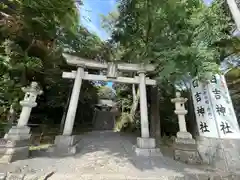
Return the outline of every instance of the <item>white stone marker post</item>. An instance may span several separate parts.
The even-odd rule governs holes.
[[[192,164],[197,164],[201,163],[199,155],[197,150],[197,146],[195,141],[192,137],[192,135],[188,132],[187,131],[185,117],[188,111],[185,108],[185,103],[186,103],[188,99],[186,98],[181,97],[181,96],[180,92],[176,92],[176,98],[171,99],[171,103],[175,103],[175,115],[176,113],[178,117],[179,131],[178,133],[177,131],[177,137],[175,140],[174,159],[177,160],[181,161],[185,163]]]
[[[36,100],[38,95],[42,95],[43,91],[39,89],[38,84],[37,82],[32,82],[30,86],[22,88],[22,91],[25,92],[25,96],[23,101],[20,101],[21,107],[22,105],[22,110],[18,122],[17,126],[13,126],[9,131],[7,134],[5,134],[4,138],[7,142],[6,146],[4,147],[5,149],[4,155],[1,157],[0,162],[6,163],[11,162],[16,160],[25,159],[28,157],[29,149],[30,129],[27,125],[30,115],[32,108],[37,106]]]
[[[230,169],[235,169],[240,166],[240,130],[239,126],[233,106],[232,102],[224,76],[219,74],[208,74],[212,77],[206,82],[200,81],[197,77],[192,80],[191,84],[191,88],[195,112],[199,135],[197,139],[198,149],[201,156],[204,162],[208,164],[227,171]]]

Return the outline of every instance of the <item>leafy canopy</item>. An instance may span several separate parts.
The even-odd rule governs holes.
[[[221,53],[221,49],[215,44],[223,40],[230,39],[229,29],[230,19],[223,11],[219,2],[213,3],[210,7],[206,7],[201,0],[165,0],[161,1],[155,0],[130,0],[132,1],[120,0],[118,9],[120,14],[113,31],[113,39],[122,46],[124,47],[124,52],[122,55],[122,60],[140,63],[152,63],[156,65],[156,70],[155,75],[160,79],[178,78],[188,73],[192,76],[203,76],[207,71],[218,72],[218,66]]]

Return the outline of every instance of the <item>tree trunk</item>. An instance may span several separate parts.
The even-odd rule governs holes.
[[[135,83],[134,85],[133,83],[132,87],[133,101],[133,105],[132,103],[130,114],[132,123],[134,120],[135,114],[137,109],[140,97],[140,94],[139,87],[136,93]]]
[[[63,115],[61,120],[60,129],[60,133],[62,133],[64,128],[65,122],[66,117],[68,109],[70,102],[71,96],[72,92],[71,94],[73,86],[74,85],[72,85],[69,91],[68,96],[67,102],[65,106],[64,105],[64,110]]]
[[[160,141],[161,135],[160,119],[159,102],[159,95],[157,86],[153,87],[151,87],[151,98],[150,115],[150,133],[151,137],[157,138],[156,139],[156,143],[158,146]]]
[[[10,107],[10,108],[7,119],[7,125],[5,129],[5,133],[8,133],[9,129],[12,127],[14,120],[15,122],[16,115],[15,111],[13,107],[13,103]]]

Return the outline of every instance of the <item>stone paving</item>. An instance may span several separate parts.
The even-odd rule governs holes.
[[[159,179],[163,180],[178,178],[179,180],[185,176],[185,179],[193,180],[197,179],[210,180],[208,176],[216,176],[214,180],[219,180],[222,178],[216,178],[224,174],[221,172],[207,170],[207,167],[203,167],[191,166],[177,162],[167,157],[140,157],[135,155],[133,148],[133,143],[134,145],[137,137],[110,132],[92,132],[83,135],[78,145],[78,152],[75,156],[67,157],[37,157],[26,160],[19,161],[6,165],[0,165],[0,172],[6,173],[8,172],[19,174],[27,174],[26,179],[31,179],[30,176],[39,176],[53,171],[53,175],[48,179],[53,180],[74,180],[107,179],[111,180],[132,179],[148,179],[155,180]],[[206,178],[200,178],[200,176],[204,177]],[[231,177],[231,180],[235,179]]]

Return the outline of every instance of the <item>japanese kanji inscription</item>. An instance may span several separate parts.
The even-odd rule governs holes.
[[[222,138],[240,138],[240,132],[239,127],[235,113],[233,107],[229,93],[224,76],[220,75],[213,75],[211,79],[208,84],[204,84],[196,79],[193,80],[191,86],[193,100],[195,112],[199,130],[200,136]]]

